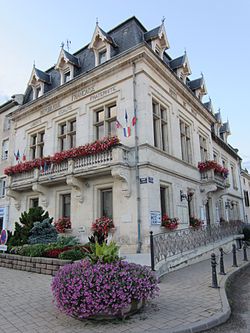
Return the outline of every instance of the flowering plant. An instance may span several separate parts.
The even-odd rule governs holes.
[[[157,277],[148,267],[124,261],[119,261],[108,263],[98,262],[94,264],[87,260],[63,266],[57,273],[52,282],[52,292],[56,302],[57,307],[66,314],[79,319],[92,317],[100,315],[109,315],[122,316],[123,309],[129,306],[134,301],[145,301],[156,296],[159,289],[157,285],[158,281]]]
[[[111,228],[114,228],[114,224],[112,219],[110,218],[106,217],[102,216],[104,217],[98,218],[95,220],[96,221],[92,223],[92,231],[98,233],[96,234],[100,234],[104,235],[105,239],[108,235],[108,231],[109,232]]]
[[[85,145],[77,147],[64,151],[55,153],[55,155],[42,158],[35,159],[31,161],[21,162],[14,166],[7,167],[4,171],[6,175],[10,176],[14,174],[19,173],[30,171],[36,168],[40,168],[44,169],[54,164],[59,164],[64,161],[68,159],[72,159],[91,155],[106,151],[119,144],[119,139],[115,136],[109,137],[98,140],[92,143],[89,143]]]
[[[165,227],[165,228],[169,230],[173,230],[177,229],[178,225],[179,225],[179,221],[178,218],[169,218],[167,214],[164,214],[162,217],[162,223],[161,225]]]
[[[220,173],[224,178],[228,178],[227,177],[229,173],[228,169],[220,165],[220,164],[213,160],[209,160],[211,161],[199,162],[198,164],[198,168],[200,172],[204,172],[208,170],[212,170],[213,169],[216,173]]]
[[[195,217],[190,217],[190,226],[193,228],[200,228],[203,224],[202,220],[199,219]]]
[[[54,225],[57,231],[57,232],[62,233],[64,233],[66,229],[71,229],[71,222],[70,218],[66,217],[62,217],[60,218],[54,222]]]

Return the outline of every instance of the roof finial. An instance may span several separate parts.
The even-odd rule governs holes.
[[[186,47],[184,47],[184,55],[188,54],[187,53]]]
[[[60,47],[61,45],[62,50],[64,47],[64,42],[62,41]]]
[[[66,43],[67,51],[69,52],[70,47],[71,43],[72,42],[68,39],[67,38]]]
[[[201,77],[204,78],[203,72],[201,70]]]
[[[161,21],[162,23],[163,24],[164,24],[165,18],[165,16],[163,16]]]
[[[35,69],[35,59],[33,62],[33,66]]]
[[[98,17],[96,17],[96,23],[97,27],[99,23],[98,21]]]

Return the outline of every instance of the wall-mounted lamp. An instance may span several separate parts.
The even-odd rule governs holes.
[[[180,201],[182,201],[186,199],[187,201],[187,195],[185,192],[184,194],[182,190],[180,190]]]

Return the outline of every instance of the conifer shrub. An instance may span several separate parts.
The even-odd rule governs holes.
[[[33,227],[30,231],[30,235],[27,241],[31,244],[46,244],[53,243],[57,242],[57,238],[58,234],[55,228],[51,223],[51,218],[47,218],[41,222],[35,222]]]

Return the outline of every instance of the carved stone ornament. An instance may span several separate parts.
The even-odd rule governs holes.
[[[21,195],[16,191],[9,189],[6,192],[6,196],[10,197],[10,198],[14,199],[15,203],[14,204],[15,208],[19,211],[21,207]]]
[[[42,206],[46,207],[47,208],[49,204],[48,197],[48,191],[46,187],[39,184],[33,184],[32,187],[32,191],[36,192],[40,194],[41,194],[41,200]]]
[[[80,180],[75,177],[71,175],[69,175],[68,177],[67,175],[66,181],[67,185],[72,186],[72,189],[73,187],[75,193],[75,197],[78,201],[79,203],[83,203],[84,199],[83,192],[83,184]]]
[[[122,181],[121,191],[124,196],[128,198],[131,196],[131,189],[130,170],[120,167],[113,167],[111,171],[112,176],[116,179],[118,179]]]

